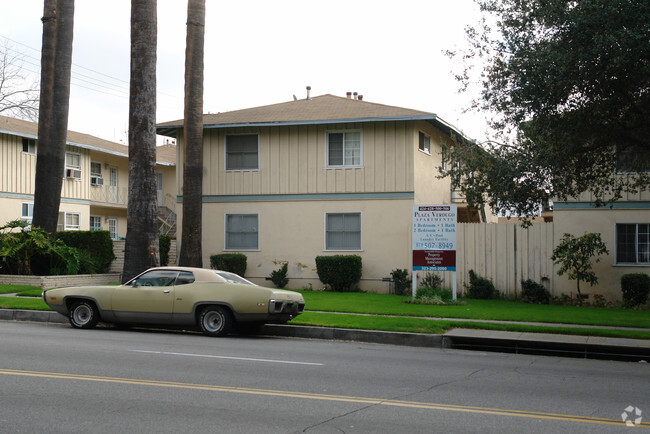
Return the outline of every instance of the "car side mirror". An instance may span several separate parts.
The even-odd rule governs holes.
[[[137,288],[139,286],[137,282],[137,279],[135,279],[131,282],[130,286],[134,288]]]

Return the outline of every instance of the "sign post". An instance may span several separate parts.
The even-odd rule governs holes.
[[[417,287],[417,271],[452,271],[453,300],[457,299],[456,276],[456,239],[457,205],[413,205],[413,243],[412,250],[413,264],[412,295],[414,300]]]

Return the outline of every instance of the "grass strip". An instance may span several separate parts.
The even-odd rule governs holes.
[[[461,328],[508,331],[520,332],[541,333],[610,337],[634,339],[650,339],[650,331],[589,328],[540,326],[523,324],[510,324],[488,323],[457,320],[434,320],[423,318],[416,318],[385,316],[366,316],[310,312],[306,312],[289,322],[290,324],[297,325],[346,328],[385,331],[440,334],[452,328]]]
[[[405,296],[365,293],[340,293],[325,291],[299,291],[305,299],[307,310],[314,311],[353,313],[451,318],[457,318],[558,323],[627,327],[650,328],[650,313],[646,310],[619,309],[549,305],[538,305],[506,300],[485,300],[463,299],[464,305],[449,305],[441,306],[404,303],[412,298]]]
[[[41,298],[29,298],[7,297],[0,297],[0,309],[11,309],[34,310],[38,310],[49,311],[51,310],[45,303]]]
[[[15,285],[2,284],[0,287],[0,294],[15,293],[25,292],[27,291],[36,293],[37,291],[39,297],[42,290],[39,286],[35,286]]]

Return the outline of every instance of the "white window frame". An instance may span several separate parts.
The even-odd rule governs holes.
[[[93,176],[102,177],[102,164],[101,162],[91,161],[90,166],[90,175]],[[98,172],[93,170],[93,167],[94,165],[100,168]]]
[[[103,230],[102,221],[102,217],[100,216],[95,215],[91,215],[89,219],[89,227],[91,231],[96,230]],[[93,224],[93,220],[95,220],[95,223],[99,222],[99,227],[95,224]]]
[[[352,212],[326,212],[324,218],[324,251],[362,251],[362,213],[358,211]],[[332,216],[338,216],[343,215],[358,216],[358,220],[359,227],[358,234],[359,241],[358,246],[336,246],[330,247],[330,236],[334,231],[329,229],[329,218]],[[342,233],[346,233],[345,229]],[[339,233],[342,231],[336,231]],[[351,230],[346,232],[352,232]]]
[[[334,130],[326,132],[326,168],[359,168],[363,167],[363,131],[359,129],[351,129],[349,130]],[[341,154],[341,164],[333,164],[330,160],[330,138],[332,134],[343,134],[343,138]],[[353,151],[353,149],[348,149],[347,143],[352,140],[346,140],[347,134],[358,134],[359,136],[358,143],[359,141],[358,154],[358,162],[354,162],[354,155],[352,158],[352,162],[346,162],[346,153]]]
[[[57,230],[70,231],[77,231],[81,230],[81,212],[71,212],[63,211],[59,213],[59,221],[57,224]],[[76,220],[76,224],[73,222],[68,222],[70,216],[70,220],[74,219]]]
[[[260,218],[258,213],[226,213],[224,216],[224,250],[229,251],[259,251],[259,247],[260,243],[259,234],[260,233],[259,228]],[[253,231],[246,232],[242,231],[236,232],[229,229],[229,217],[240,217],[242,216],[255,216],[257,220]],[[229,233],[255,233],[257,237],[256,243],[256,247],[245,247],[234,245],[229,244]]]
[[[118,240],[119,238],[118,223],[118,218],[112,217],[107,217],[106,220],[111,239],[114,240]]]
[[[428,155],[431,155],[431,136],[421,131],[419,131],[418,138],[418,149]]]
[[[80,153],[74,152],[66,152],[65,157],[65,165],[66,169],[82,170],[81,169],[81,163],[82,157]],[[74,158],[78,158],[78,164],[75,164],[75,162],[71,162],[70,159],[76,159]]]
[[[22,138],[22,152],[29,155],[35,155],[36,153],[36,140],[34,139],[26,138]],[[27,150],[24,149],[27,147]]]
[[[650,265],[650,222],[638,223],[618,222],[615,226],[615,244],[616,248],[615,257],[615,263],[618,265],[635,265],[646,266]],[[634,262],[630,261],[619,261],[619,226],[634,226]],[[640,233],[640,226],[643,226],[644,232]],[[646,261],[640,261],[642,256],[645,256]],[[641,241],[642,237],[647,238],[647,240]],[[644,247],[640,249],[640,244]]]
[[[258,133],[247,133],[245,134],[226,134],[224,137],[224,165],[225,171],[229,172],[252,171],[260,171],[260,138]],[[230,155],[238,155],[245,154],[245,152],[234,152],[236,151],[229,152],[229,146],[228,141],[229,137],[236,137],[239,136],[254,136],[257,138],[256,161],[256,167],[230,167]]]
[[[24,220],[31,221],[33,218],[33,210],[34,204],[30,202],[23,202],[21,205],[21,219]],[[25,209],[27,209],[27,213],[25,213]]]

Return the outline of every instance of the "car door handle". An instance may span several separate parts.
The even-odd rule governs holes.
[[[169,294],[171,291],[170,289],[166,289],[163,291],[165,294]]]

